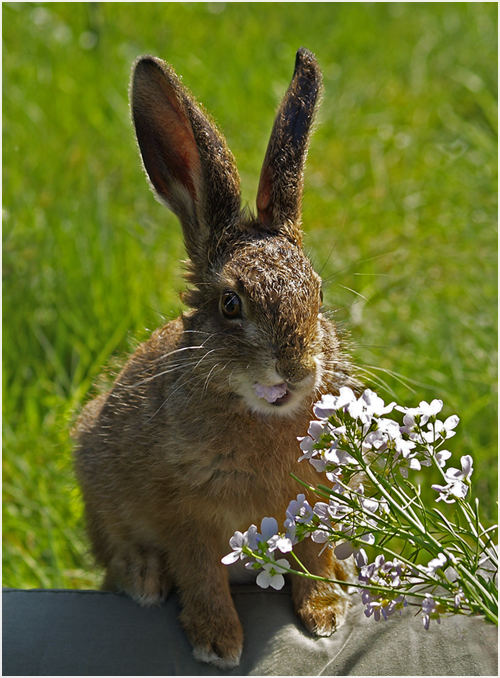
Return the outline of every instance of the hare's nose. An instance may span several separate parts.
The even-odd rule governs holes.
[[[276,371],[288,384],[297,384],[312,376],[316,370],[316,365],[313,359],[298,362],[284,359],[280,359],[276,361]]]

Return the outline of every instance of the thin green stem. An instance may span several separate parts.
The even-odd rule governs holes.
[[[347,586],[373,591],[381,595],[386,594],[392,596],[398,593],[402,593],[409,596],[425,599],[427,594],[415,592],[411,590],[405,591],[399,591],[393,588],[377,585],[368,584],[328,578],[306,572],[298,571],[279,564],[278,569],[289,574],[300,576],[309,579],[326,583],[338,584],[344,587]],[[256,560],[269,563],[275,563],[274,559],[259,553],[253,551],[247,547],[243,551]],[[450,606],[453,600],[441,596],[437,597],[433,596],[436,601],[446,606]]]
[[[301,561],[295,553],[296,552],[291,551],[290,553],[297,562],[301,568],[302,568],[304,573],[309,576],[313,576]]]

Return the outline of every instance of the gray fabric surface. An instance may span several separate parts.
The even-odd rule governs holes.
[[[177,621],[179,610],[177,597],[173,594],[163,606],[155,608],[141,608],[125,596],[95,591],[49,590],[3,590],[3,675],[493,675],[497,676],[497,628],[478,618],[449,617],[425,632],[420,618],[406,610],[401,617],[379,622],[366,618],[358,604],[354,606],[345,625],[330,638],[313,639],[295,620],[288,591],[265,591],[253,586],[234,586],[233,595],[245,632],[245,643],[240,668],[227,672],[194,661],[188,641]]]

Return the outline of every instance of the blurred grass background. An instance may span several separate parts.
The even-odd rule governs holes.
[[[168,60],[219,123],[238,161],[245,200],[253,205],[261,165],[275,110],[292,74],[296,49],[303,45],[315,52],[324,72],[324,98],[308,161],[304,204],[307,250],[326,282],[325,297],[339,323],[351,332],[354,356],[368,383],[384,397],[410,405],[439,396],[445,403],[445,414],[460,414],[459,434],[449,443],[455,459],[469,451],[475,459],[475,490],[488,520],[496,517],[496,388],[497,3],[357,4],[3,3],[3,477],[4,585],[18,587],[90,587],[99,583],[84,536],[81,499],[72,473],[70,423],[105,365],[129,351],[155,327],[179,313],[183,250],[179,225],[152,197],[142,174],[128,113],[127,90],[131,64],[138,54],[153,53]]]

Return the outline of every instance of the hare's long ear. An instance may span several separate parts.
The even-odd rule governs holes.
[[[138,59],[134,65],[130,94],[132,114],[139,146],[145,169],[158,196],[179,218],[182,223],[187,252],[196,267],[205,268],[218,242],[222,239],[224,230],[231,227],[239,214],[240,206],[239,178],[232,155],[222,136],[201,110],[195,100],[181,83],[172,69],[164,62],[154,57],[146,56]]]
[[[322,79],[319,67],[313,54],[302,47],[297,53],[293,77],[278,111],[269,142],[261,173],[257,199],[257,206],[259,221],[266,229],[282,232],[300,245],[302,236],[300,226],[303,183],[303,171],[307,152],[310,129],[321,88]]]

